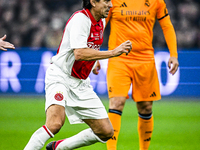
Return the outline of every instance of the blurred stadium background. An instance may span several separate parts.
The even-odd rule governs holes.
[[[23,149],[33,132],[43,124],[45,120],[44,103],[44,78],[45,72],[49,64],[49,59],[55,54],[61,39],[64,26],[67,20],[74,11],[81,9],[82,5],[82,0],[0,0],[0,37],[7,33],[7,40],[11,42],[16,46],[16,50],[9,50],[6,52],[0,51],[0,104],[1,108],[0,115],[0,149],[14,150],[15,149]],[[166,65],[169,55],[161,29],[158,23],[155,24],[154,41],[156,63],[160,81],[162,100],[154,103],[155,128],[152,139],[150,150],[181,150],[185,149],[194,150],[200,149],[200,59],[200,0],[165,0],[177,35],[179,59],[180,66],[176,75],[172,76],[168,74],[168,70]],[[120,135],[118,149],[125,150],[129,149],[134,150],[138,149],[137,126],[137,114],[134,102],[128,100],[123,113],[122,129]],[[106,88],[106,68],[107,60],[101,61],[102,69],[98,76],[90,75],[92,84],[94,89],[101,98],[108,109],[108,102]],[[52,140],[65,138],[75,134],[88,126],[84,125],[70,125],[67,121],[60,133]],[[105,149],[105,144],[94,144],[96,145],[80,149],[85,150],[100,150]],[[101,50],[106,50],[107,46],[109,31],[109,25],[105,31],[103,44]]]

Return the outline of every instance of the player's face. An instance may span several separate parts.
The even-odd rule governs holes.
[[[106,18],[108,16],[109,12],[109,11],[112,6],[111,0],[101,0],[98,2],[96,2],[95,9],[100,18]]]

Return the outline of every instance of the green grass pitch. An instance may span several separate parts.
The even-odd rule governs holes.
[[[153,106],[154,122],[154,129],[152,139],[149,150],[200,150],[200,98],[194,99],[171,99],[164,98],[160,101],[154,102]],[[45,122],[44,102],[44,98],[38,97],[4,97],[0,96],[0,103],[0,149],[3,150],[22,150],[25,146],[34,131],[41,127]],[[139,148],[138,144],[137,121],[137,112],[135,104],[132,100],[127,100],[123,113],[122,118],[122,126],[121,131],[119,137],[118,146],[118,150],[138,150]],[[70,125],[67,119],[65,124],[58,134],[52,139],[48,140],[45,145],[51,141],[55,140],[62,139],[69,137],[88,127],[84,124]],[[81,150],[106,150],[106,144],[97,143],[96,144],[82,148],[78,148]],[[103,102],[107,110],[108,107],[108,99],[104,98]],[[45,148],[41,149],[45,150]]]

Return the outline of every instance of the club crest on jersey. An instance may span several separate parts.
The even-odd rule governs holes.
[[[146,0],[145,3],[146,6],[149,7],[150,7],[150,3],[149,0]]]
[[[59,92],[55,94],[54,98],[58,101],[62,101],[64,98],[63,94]]]

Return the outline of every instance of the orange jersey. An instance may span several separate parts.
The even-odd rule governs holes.
[[[116,47],[127,40],[130,40],[132,43],[132,49],[127,58],[125,54],[113,59],[120,59],[120,58],[145,61],[150,61],[154,59],[154,49],[152,45],[153,35],[153,27],[157,18],[163,30],[167,29],[167,33],[163,31],[164,35],[167,35],[168,30],[173,36],[172,40],[170,36],[165,36],[165,37],[171,56],[177,57],[176,39],[174,30],[170,20],[166,6],[164,0],[112,0],[113,7],[111,9],[107,18],[106,17],[106,22],[110,21],[110,33],[108,46],[110,51]],[[164,23],[160,23],[161,19],[166,21]]]

